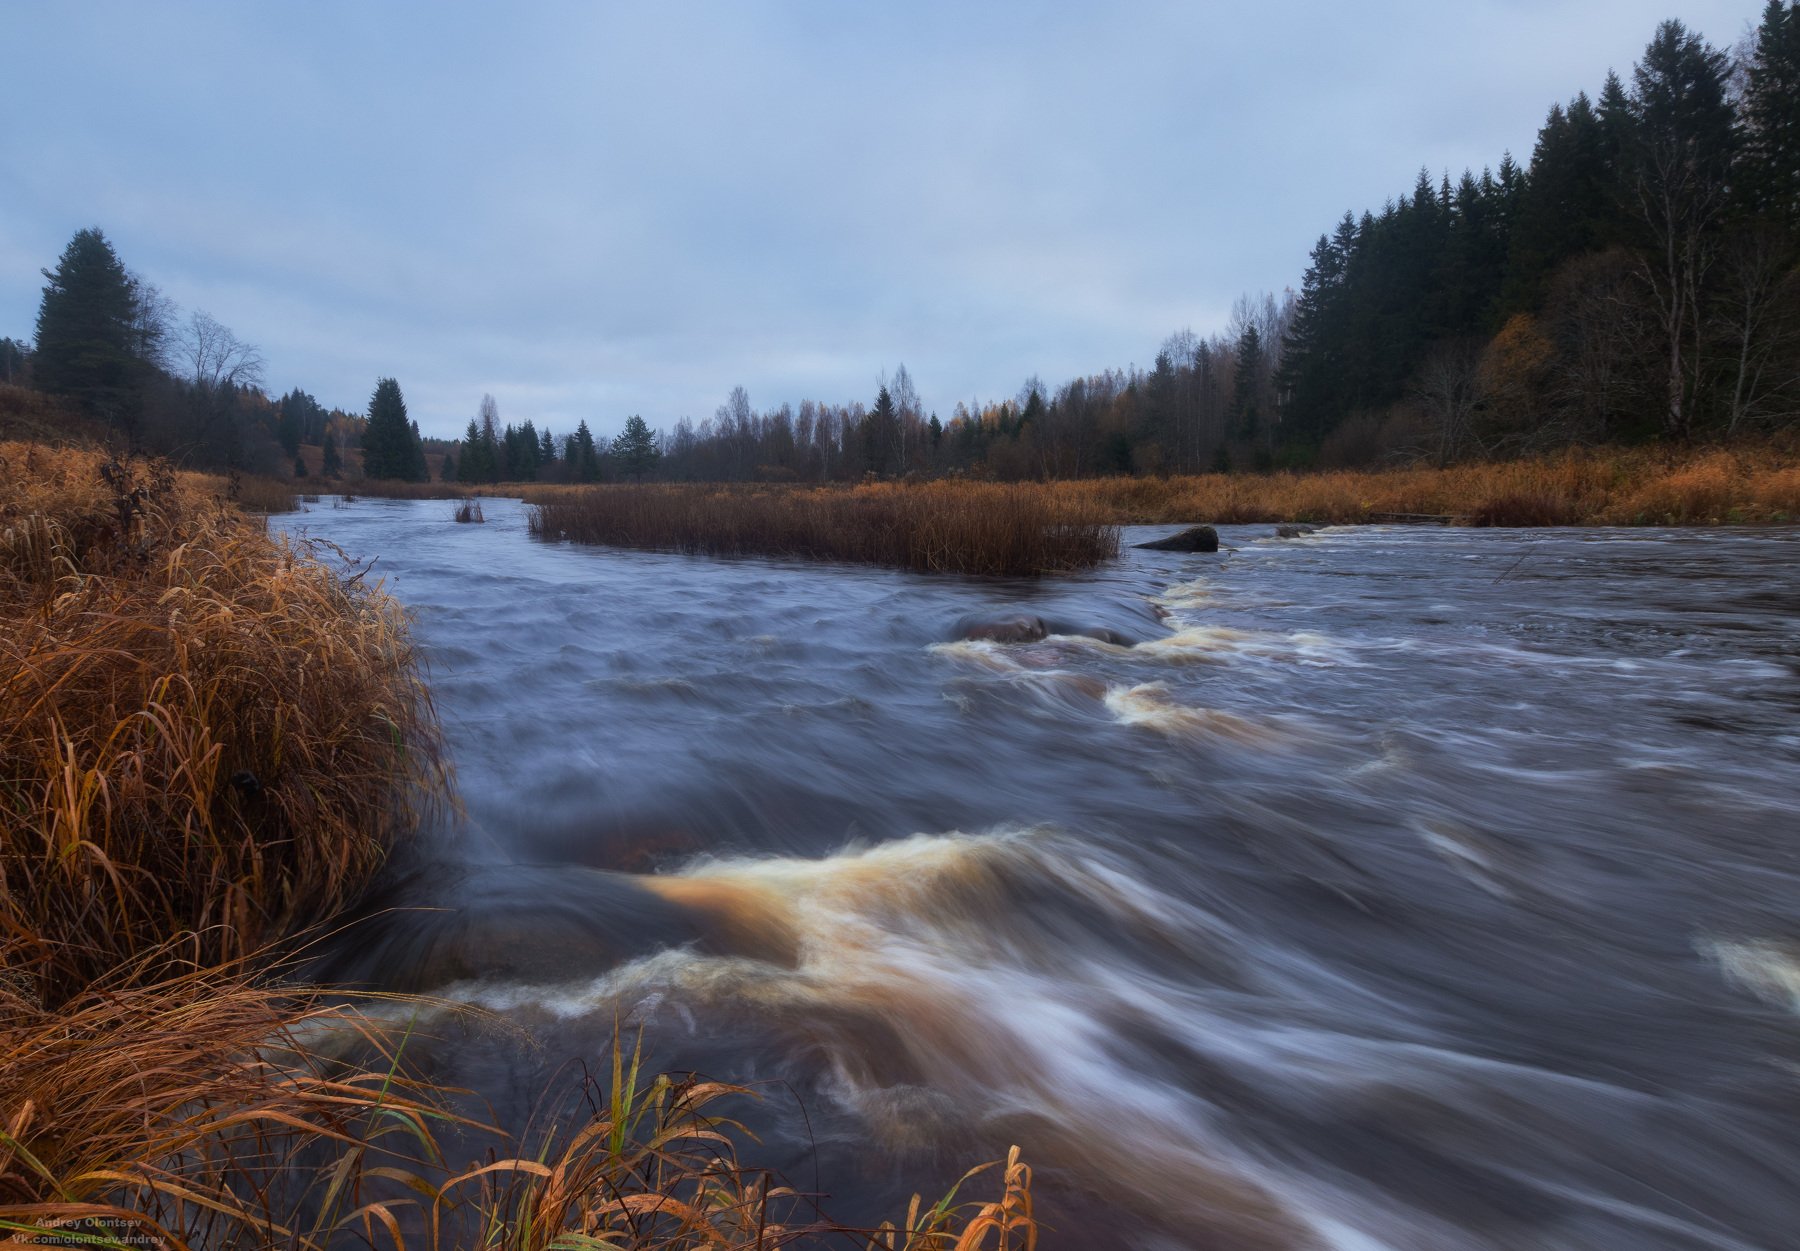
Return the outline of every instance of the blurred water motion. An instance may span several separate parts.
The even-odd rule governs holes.
[[[1030,583],[923,577],[863,568],[706,559],[532,543],[516,503],[492,502],[485,527],[449,525],[438,502],[367,501],[280,521],[369,557],[417,614],[470,816],[408,856],[329,965],[336,976],[487,1006],[529,1028],[536,1048],[502,1046],[478,1023],[439,1021],[430,1063],[522,1117],[548,1078],[610,1044],[616,1016],[644,1026],[653,1063],[764,1085],[764,1160],[853,1220],[903,1211],[904,1194],[1021,1143],[1039,1166],[1051,1245],[1073,1247],[1792,1247],[1800,1224],[1800,532],[1786,531],[1455,531],[1360,527],[1278,542],[1267,527],[1223,527],[1221,556],[1135,552],[1091,574]],[[1082,631],[1010,642],[952,637],[970,621],[1026,614]]]

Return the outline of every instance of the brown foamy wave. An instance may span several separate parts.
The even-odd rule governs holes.
[[[1104,705],[1119,723],[1153,730],[1169,736],[1264,746],[1274,745],[1284,737],[1271,725],[1222,710],[1179,704],[1163,683],[1145,683],[1129,687],[1117,686],[1107,689],[1104,698]]]
[[[972,1126],[1004,1127],[1038,1159],[1118,1198],[1146,1222],[1248,1248],[1303,1248],[1329,1245],[1328,1222],[1301,1214],[1308,1201],[1236,1147],[1219,1112],[1204,1097],[1119,1063],[1133,1031],[1151,1028],[1169,1010],[1162,982],[1095,956],[1072,964],[1059,960],[1014,914],[1028,889],[1067,891],[1086,913],[1120,929],[1193,950],[1229,951],[1234,937],[1224,924],[1049,832],[1010,828],[983,834],[922,835],[819,859],[779,858],[700,861],[677,873],[639,879],[645,889],[711,920],[723,951],[670,950],[627,964],[588,984],[558,988],[486,986],[460,988],[463,999],[491,1009],[611,1022],[621,1007],[643,1019],[665,1013],[713,1018],[750,1011],[825,1065],[824,1088],[883,1144],[944,1145]]]

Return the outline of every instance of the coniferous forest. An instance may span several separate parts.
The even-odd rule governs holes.
[[[200,464],[285,474],[338,476],[359,447],[366,475],[420,482],[433,475],[452,482],[646,480],[821,481],[958,474],[1007,480],[1448,462],[1532,454],[1562,447],[1728,439],[1790,430],[1800,409],[1800,0],[1770,0],[1753,35],[1727,50],[1673,19],[1658,26],[1635,66],[1551,106],[1525,166],[1506,153],[1480,173],[1419,170],[1410,188],[1380,207],[1352,208],[1318,237],[1297,291],[1241,296],[1222,331],[1169,335],[1148,367],[1113,368],[1051,386],[1033,376],[1011,397],[927,413],[904,365],[882,381],[872,401],[785,403],[759,412],[739,386],[710,418],[657,432],[635,414],[615,439],[596,439],[585,419],[561,437],[529,420],[503,423],[497,401],[485,395],[460,444],[421,438],[393,379],[382,379],[363,414],[327,408],[298,388],[276,400],[264,393],[262,354],[201,311],[183,320],[153,285],[126,269],[98,229],[78,232],[48,280],[34,344],[0,339],[0,381],[57,394],[134,444]]]

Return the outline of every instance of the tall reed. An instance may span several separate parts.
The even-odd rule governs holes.
[[[346,576],[161,467],[110,460],[101,452],[0,444],[0,826],[0,928],[39,944],[32,975],[47,1002],[120,963],[181,938],[201,965],[236,958],[332,913],[360,891],[389,849],[447,789],[436,724],[398,604],[378,590]]]
[[[735,1126],[711,1110],[736,1087],[643,1076],[614,1040],[611,1082],[578,1114],[515,1137],[469,1113],[466,1100],[416,1072],[403,1056],[409,1030],[286,982],[270,943],[329,915],[358,892],[389,850],[449,788],[432,711],[397,604],[306,547],[276,540],[207,482],[91,449],[0,444],[0,1228],[25,1240],[107,1248],[431,1247],[770,1249],[803,1240],[857,1237],[735,1157]],[[948,1198],[902,1228],[861,1236],[884,1248],[1013,1247],[1035,1237],[1027,1174],[1012,1160],[995,1203],[953,1208]]]
[[[1032,486],[937,482],[916,485],[876,484],[852,488],[781,489],[624,485],[539,492],[528,521],[532,533],[544,538],[721,555],[760,555],[878,564],[923,572],[1025,576],[1088,568],[1118,553],[1119,533],[1099,506]]]
[[[1040,489],[1095,505],[1116,521],[1142,524],[1287,522],[1354,524],[1393,515],[1442,515],[1467,524],[1522,525],[1662,525],[1800,522],[1800,459],[1772,445],[1751,449],[1577,451],[1540,458],[1434,467],[1416,466],[1382,470],[1094,479],[1044,484]]]

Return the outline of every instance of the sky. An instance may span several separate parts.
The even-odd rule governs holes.
[[[1629,70],[1663,17],[1677,17],[1719,45],[1736,43],[1760,12],[1761,0],[1681,0],[1681,10],[1625,0],[1370,0],[1360,3],[869,3],[418,4],[0,3],[0,336],[31,337],[43,279],[76,229],[99,225],[124,261],[182,309],[206,311],[261,348],[272,393],[300,386],[328,404],[362,411],[379,377],[397,377],[425,435],[457,436],[489,392],[505,419],[610,435],[634,412],[658,427],[709,416],[741,384],[758,410],[807,399],[871,402],[882,377],[904,363],[928,411],[1014,395],[1033,374],[1049,382],[1149,361],[1172,331],[1219,332],[1239,294],[1298,288],[1310,247],[1348,209],[1377,209],[1417,177],[1527,158],[1549,104]]]

